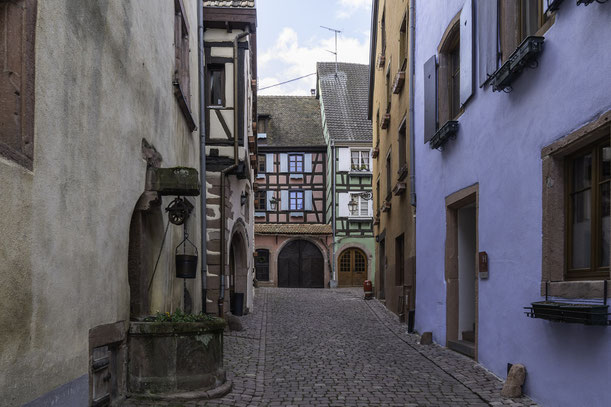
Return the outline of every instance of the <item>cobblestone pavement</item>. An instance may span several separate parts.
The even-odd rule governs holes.
[[[362,300],[362,289],[297,289],[261,288],[257,290],[253,314],[242,317],[244,331],[227,333],[225,337],[225,365],[234,390],[222,399],[169,405],[210,406],[493,406],[501,405],[536,406],[529,398],[509,399],[500,396],[502,382],[495,376],[468,358],[437,345],[420,345],[418,335],[408,334],[406,325],[399,322],[397,317],[376,300],[366,301]]]

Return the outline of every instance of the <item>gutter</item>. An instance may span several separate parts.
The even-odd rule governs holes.
[[[199,126],[200,148],[199,154],[200,164],[200,180],[201,184],[200,191],[200,248],[201,258],[200,262],[201,272],[201,283],[202,313],[206,313],[207,297],[207,195],[206,166],[205,113],[205,98],[204,57],[204,34],[203,11],[203,4],[198,3],[197,17],[198,25],[198,92],[199,114]]]
[[[332,279],[333,281],[337,281],[335,260],[336,244],[335,246],[336,234],[336,202],[335,204],[336,196],[336,172],[335,168],[336,162],[336,155],[335,140],[331,140],[332,166],[331,164],[332,180],[332,234],[333,238],[332,245],[332,263],[331,265],[333,278]]]
[[[409,113],[410,151],[409,177],[410,179],[410,203],[415,209],[416,205],[415,178],[415,125],[414,120],[415,116],[414,109],[414,86],[415,64],[415,4],[416,0],[410,0],[409,7],[409,18],[410,40],[410,53],[409,57],[410,63],[409,90]]]
[[[248,30],[236,36],[233,41],[233,72],[234,76],[233,80],[234,96],[233,102],[234,134],[234,164],[226,168],[221,171],[221,209],[220,239],[221,249],[221,264],[219,284],[218,316],[224,318],[224,304],[226,284],[225,281],[225,269],[227,252],[225,243],[226,239],[225,232],[226,215],[225,206],[226,206],[225,189],[226,177],[228,173],[238,167],[239,161],[238,152],[239,154],[238,141],[238,110],[237,106],[238,100],[238,44],[239,40],[251,34]]]

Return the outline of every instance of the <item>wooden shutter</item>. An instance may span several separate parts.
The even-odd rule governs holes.
[[[281,210],[288,210],[289,208],[289,191],[287,190],[282,190],[281,193]]]
[[[284,153],[280,154],[280,171],[281,173],[285,173],[288,172],[288,154]]]
[[[271,210],[272,206],[271,205],[271,201],[274,196],[274,191],[268,191],[270,190],[266,191],[266,210]]]
[[[478,0],[476,10],[477,8],[478,67],[478,83],[479,87],[483,87],[489,76],[493,74],[497,68],[497,56],[498,52],[497,29],[498,25],[497,22],[498,16],[497,1],[482,0]]]
[[[338,160],[337,171],[342,172],[346,172],[350,171],[351,166],[351,162],[350,149],[348,148],[339,148],[337,149],[338,153]]]
[[[266,172],[269,173],[274,173],[274,154],[272,153],[268,153],[264,156],[266,156]]]
[[[427,143],[434,135],[437,129],[437,99],[436,56],[434,55],[426,61],[424,65],[424,143]]]
[[[461,108],[473,94],[473,59],[474,55],[473,50],[473,0],[466,0],[460,14],[460,83],[460,102]]]
[[[350,194],[348,193],[338,193],[338,217],[348,217],[350,216],[349,207],[348,205],[350,201]]]
[[[310,211],[313,209],[312,194],[312,190],[308,190],[304,191],[304,207],[306,211]]]
[[[312,171],[312,154],[308,153],[304,154],[304,172],[309,173],[313,172]]]

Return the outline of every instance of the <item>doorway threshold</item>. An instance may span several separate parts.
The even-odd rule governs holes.
[[[454,341],[449,339],[448,344],[448,348],[452,350],[467,356],[471,358],[475,358],[475,346],[474,342],[463,340],[458,340]]]

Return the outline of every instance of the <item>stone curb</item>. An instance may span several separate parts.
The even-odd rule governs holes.
[[[145,395],[139,394],[131,394],[127,397],[139,400],[171,401],[192,401],[213,399],[222,397],[228,394],[232,389],[233,384],[231,380],[227,380],[226,382],[216,388],[204,391],[203,390],[178,393],[160,394],[149,394]]]

